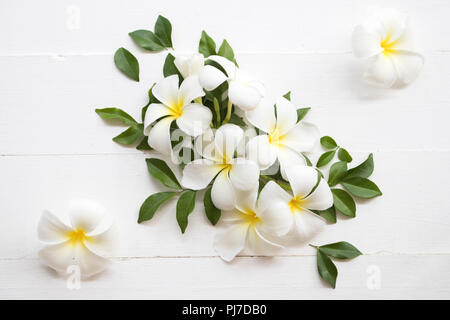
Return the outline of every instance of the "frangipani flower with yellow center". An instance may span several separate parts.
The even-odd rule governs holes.
[[[393,9],[384,9],[372,8],[368,19],[362,24],[355,27],[352,38],[353,50],[355,56],[368,59],[366,69],[364,76],[367,81],[386,87],[401,87],[410,83],[415,80],[423,66],[424,60],[422,55],[414,51],[411,28],[409,22],[408,17]]]
[[[200,84],[207,90],[209,91],[213,90],[226,81],[228,81],[229,86],[228,91],[228,97],[230,102],[245,111],[256,108],[262,97],[264,96],[265,90],[263,85],[245,72],[236,67],[234,63],[224,57],[213,55],[206,58],[219,64],[224,70],[226,74],[217,68],[207,64],[202,70],[199,75]]]
[[[286,169],[286,175],[292,189],[292,195],[283,189],[276,183],[267,187],[266,195],[272,200],[272,205],[268,206],[267,211],[273,214],[285,215],[290,217],[290,230],[296,238],[302,242],[307,241],[313,237],[320,229],[326,223],[324,219],[310,210],[325,210],[329,208],[333,205],[333,196],[330,188],[328,184],[323,178],[319,178],[318,173],[314,168],[307,166],[300,165],[298,166],[291,166]]]
[[[172,150],[170,134],[170,128],[173,121],[175,121],[179,128],[188,135],[196,137],[204,132],[210,125],[212,118],[212,112],[206,107],[199,103],[192,103],[192,101],[200,97],[204,96],[205,93],[200,85],[196,76],[192,76],[185,79],[179,87],[179,80],[178,75],[173,75],[165,78],[153,87],[152,94],[162,103],[153,103],[149,105],[145,115],[144,128],[144,134],[148,135],[148,142],[151,147],[165,155],[172,155]],[[155,121],[157,122],[152,126]]]
[[[223,233],[216,235],[214,242],[214,247],[217,253],[226,261],[230,261],[247,246],[253,254],[262,255],[269,255],[282,246],[268,239],[275,239],[286,234],[291,228],[291,216],[284,214],[279,214],[272,203],[271,193],[270,190],[274,188],[275,182],[269,181],[262,190],[258,199],[258,192],[257,188],[246,192],[239,192],[236,196],[236,205],[234,209],[222,212],[221,220],[228,226]],[[266,209],[271,206],[271,210]]]
[[[281,97],[276,102],[276,114],[273,100],[264,98],[257,108],[246,113],[247,120],[253,125],[265,133],[255,137],[248,142],[247,147],[247,154],[249,159],[254,161],[259,165],[261,170],[267,169],[278,159],[283,177],[286,168],[292,165],[305,164],[305,160],[301,153],[310,151],[314,148],[319,136],[319,132],[315,125],[304,121],[297,123],[297,111],[293,104],[285,98]]]
[[[230,210],[235,207],[237,193],[253,189],[258,184],[259,174],[258,166],[253,162],[249,160],[235,156],[235,152],[244,134],[241,128],[233,124],[224,124],[215,133],[213,141],[211,141],[211,131],[208,131],[210,136],[206,137],[207,133],[203,136],[197,138],[196,145],[198,152],[205,158],[195,160],[187,164],[183,171],[182,184],[184,187],[195,190],[200,190],[206,188],[211,181],[215,178],[211,192],[211,197],[214,204],[217,208],[224,210]]]
[[[93,202],[85,200],[78,200],[71,203],[69,212],[70,226],[62,222],[58,217],[47,211],[44,212],[39,222],[38,229],[38,237],[41,242],[47,243],[45,247],[39,251],[39,256],[43,262],[55,270],[60,273],[66,273],[68,267],[74,265],[78,266],[82,277],[89,277],[102,271],[107,267],[109,261],[106,257],[112,253],[115,246],[115,230],[111,223],[105,223],[104,214],[104,208]]]

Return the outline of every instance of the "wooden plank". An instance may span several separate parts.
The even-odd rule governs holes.
[[[0,261],[0,299],[129,299],[295,299],[450,299],[450,255],[377,255],[375,256],[363,256],[347,262],[336,262],[339,272],[336,289],[332,291],[317,273],[315,257],[239,258],[230,265],[216,258],[192,258],[174,259],[168,258],[115,260],[109,269],[89,280],[81,282],[81,289],[71,290],[66,287],[66,278],[58,276],[36,259]]]

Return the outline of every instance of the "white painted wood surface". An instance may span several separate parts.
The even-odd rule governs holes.
[[[250,299],[343,298],[450,298],[450,203],[448,197],[450,150],[448,119],[450,115],[450,21],[450,2],[441,0],[418,1],[287,1],[226,1],[226,7],[210,1],[79,1],[49,1],[1,0],[0,8],[0,156],[0,298],[246,298]],[[119,106],[138,118],[149,85],[161,78],[163,55],[145,53],[133,44],[126,33],[139,28],[151,28],[159,13],[171,19],[174,29],[174,44],[177,51],[190,52],[196,49],[201,30],[206,29],[217,41],[226,37],[236,51],[240,65],[255,74],[277,95],[292,89],[295,103],[313,107],[312,116],[323,133],[331,135],[355,154],[355,163],[374,151],[376,168],[373,177],[384,193],[383,197],[359,203],[356,219],[340,219],[336,225],[329,225],[313,242],[318,244],[348,240],[366,254],[350,262],[338,262],[339,273],[337,289],[332,291],[317,275],[313,249],[309,247],[288,248],[272,258],[242,256],[230,264],[222,262],[211,249],[215,230],[204,217],[201,202],[191,216],[186,234],[180,234],[175,218],[175,203],[171,202],[156,214],[152,222],[136,224],[138,208],[147,196],[164,188],[148,176],[143,153],[117,145],[110,139],[123,129],[100,120],[94,112],[95,107]],[[41,264],[37,258],[36,224],[44,207],[61,214],[68,200],[76,196],[90,197],[106,204],[118,222],[121,244],[111,266],[106,272],[82,283],[80,290],[68,290],[65,280]],[[404,90],[382,90],[369,87],[360,80],[360,62],[351,55],[350,34],[364,8],[373,4],[398,8],[411,14],[417,40],[427,60],[418,80]],[[114,50],[123,45],[135,53],[141,64],[141,82],[136,83],[127,79],[116,70],[112,58]]]

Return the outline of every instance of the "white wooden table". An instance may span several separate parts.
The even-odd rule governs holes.
[[[46,0],[41,1],[1,0],[0,5],[0,253],[0,298],[221,298],[225,299],[372,298],[450,298],[450,219],[449,182],[450,142],[448,121],[450,116],[450,2],[442,0],[418,1],[372,1],[350,0],[295,1],[227,0],[221,6],[209,0],[174,1]],[[261,79],[276,95],[292,90],[294,103],[311,107],[322,134],[332,135],[354,155],[356,164],[373,151],[376,165],[373,177],[384,193],[383,197],[358,203],[356,219],[339,219],[337,224],[329,226],[312,242],[322,244],[343,240],[353,243],[366,254],[349,262],[338,262],[339,275],[336,290],[330,289],[317,275],[314,249],[307,246],[291,248],[272,258],[241,256],[228,265],[218,258],[211,246],[215,230],[204,216],[201,200],[190,218],[187,232],[182,236],[176,222],[174,201],[157,213],[152,221],[140,225],[136,223],[139,207],[147,196],[162,189],[161,184],[149,178],[142,152],[115,144],[110,139],[123,129],[102,121],[94,111],[96,107],[118,106],[138,118],[150,85],[161,78],[164,54],[148,54],[135,46],[127,33],[140,28],[151,29],[158,14],[167,16],[173,24],[175,49],[188,53],[196,50],[201,30],[205,30],[218,41],[226,37],[236,51],[239,64]],[[105,204],[119,225],[121,245],[110,269],[83,283],[80,290],[67,290],[66,281],[38,261],[37,221],[44,208],[61,213],[69,199],[76,196],[89,197]],[[412,18],[417,40],[427,60],[418,80],[405,90],[382,90],[369,87],[361,81],[361,63],[352,56],[350,42],[352,28],[369,4],[392,7],[408,12]],[[113,52],[122,45],[136,54],[141,65],[141,80],[138,84],[124,77],[113,65]]]

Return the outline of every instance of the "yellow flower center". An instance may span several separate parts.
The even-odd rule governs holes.
[[[69,240],[73,246],[77,245],[79,243],[83,244],[85,240],[86,241],[89,240],[89,237],[88,237],[83,229],[78,229],[68,232],[67,236],[69,239]]]
[[[276,127],[271,130],[270,131],[268,138],[269,138],[269,143],[274,145],[278,145],[278,146],[282,144],[282,140],[284,136],[285,135],[281,134],[280,129],[277,127]]]
[[[293,214],[297,211],[301,211],[305,208],[304,207],[306,201],[299,196],[296,196],[290,200],[288,204],[290,209]]]
[[[171,110],[171,115],[177,119],[182,116],[185,103],[184,99],[180,98],[175,102],[171,103],[169,106]]]
[[[247,223],[251,224],[255,224],[261,221],[261,218],[257,216],[257,215],[253,210],[249,209],[244,212],[242,212],[243,214],[244,222]]]
[[[387,33],[386,37],[381,41],[380,46],[382,47],[383,51],[382,51],[385,56],[389,55],[395,52],[396,51],[394,48],[397,43],[397,41],[391,41],[391,37],[390,33]]]

